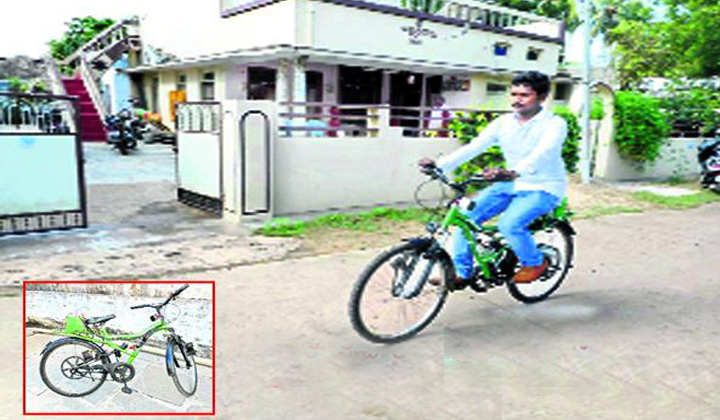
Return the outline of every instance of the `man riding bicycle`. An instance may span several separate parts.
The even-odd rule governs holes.
[[[550,89],[550,81],[547,75],[534,71],[522,73],[513,78],[511,90],[513,113],[503,115],[494,120],[471,142],[437,161],[423,157],[419,162],[422,172],[428,167],[436,166],[447,174],[459,166],[482,153],[489,147],[497,144],[502,149],[508,170],[493,168],[483,171],[486,178],[511,179],[504,182],[498,182],[484,189],[464,213],[479,224],[501,213],[498,228],[518,258],[522,266],[512,279],[515,283],[529,283],[539,278],[550,264],[536,245],[527,227],[533,220],[555,208],[565,196],[567,182],[562,150],[567,131],[565,120],[542,107],[542,102],[546,99]],[[450,285],[450,290],[459,290],[468,285],[473,274],[473,259],[470,247],[460,231],[456,230],[452,235],[451,250],[457,276]]]

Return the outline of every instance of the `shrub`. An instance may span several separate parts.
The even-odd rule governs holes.
[[[669,125],[659,106],[659,101],[655,99],[637,92],[621,91],[616,94],[614,121],[615,125],[615,141],[620,155],[631,161],[642,165],[653,162],[659,157],[662,145],[666,142],[669,131]]]
[[[473,140],[494,118],[498,117],[500,113],[473,111],[468,114],[458,113],[457,117],[450,122],[449,126],[462,145],[466,144]],[[576,117],[567,107],[557,107],[553,112],[566,120],[568,127],[568,134],[564,143],[562,154],[567,172],[576,172],[579,159],[580,127]],[[497,146],[493,146],[483,153],[462,165],[455,171],[461,180],[479,172],[484,168],[495,167],[505,167],[505,161],[501,149]]]
[[[701,134],[705,135],[712,134],[714,130],[720,128],[720,112],[716,111],[720,108],[720,93],[708,88],[693,88],[689,90],[681,90],[676,87],[672,87],[668,96],[661,99],[660,105],[671,125],[679,123],[689,124],[698,128]]]

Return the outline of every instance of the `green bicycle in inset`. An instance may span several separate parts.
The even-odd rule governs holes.
[[[427,172],[431,177],[450,187],[456,194],[450,202],[442,223],[431,222],[427,224],[428,235],[409,239],[379,254],[361,273],[352,290],[349,306],[349,314],[354,329],[363,337],[373,342],[386,343],[397,342],[411,337],[427,327],[439,313],[445,302],[455,274],[453,261],[443,245],[448,238],[450,226],[460,229],[465,239],[471,246],[475,267],[469,286],[479,294],[491,288],[504,285],[514,298],[525,303],[534,303],[544,300],[559,288],[572,264],[574,230],[569,221],[569,212],[566,200],[551,212],[533,221],[529,228],[538,247],[549,262],[549,268],[533,283],[519,284],[511,280],[520,267],[517,257],[494,225],[486,224],[479,226],[467,217],[462,210],[470,210],[475,203],[465,197],[469,187],[507,179],[487,179],[482,176],[474,176],[461,183],[452,183],[437,167],[430,167]]]
[[[60,334],[66,337],[48,343],[41,352],[40,371],[42,380],[52,391],[67,397],[80,397],[88,395],[99,389],[109,376],[114,380],[123,384],[122,391],[129,394],[133,391],[126,384],[135,377],[135,369],[133,364],[141,349],[154,334],[164,331],[167,335],[167,342],[165,359],[167,372],[172,378],[180,393],[187,397],[196,393],[198,380],[197,369],[194,358],[196,352],[193,343],[186,343],[170,326],[164,314],[164,308],[190,285],[187,284],[174,291],[162,304],[144,304],[131,307],[131,309],[150,308],[157,312],[150,316],[151,325],[138,334],[110,335],[103,324],[115,318],[115,314],[85,319],[78,316],[67,317],[65,328]],[[126,343],[117,344],[116,341],[139,340],[139,344],[130,346]]]

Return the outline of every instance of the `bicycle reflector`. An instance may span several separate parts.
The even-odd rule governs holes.
[[[82,319],[78,316],[69,316],[66,318],[65,327],[63,332],[69,334],[79,334],[87,331],[86,327]]]

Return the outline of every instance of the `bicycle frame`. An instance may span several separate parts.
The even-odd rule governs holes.
[[[494,235],[498,233],[498,229],[496,225],[490,224],[482,226],[478,225],[462,212],[460,208],[460,200],[454,199],[451,203],[443,221],[440,227],[443,232],[448,232],[450,227],[455,226],[460,229],[465,240],[469,244],[474,259],[485,278],[491,278],[491,271],[488,265],[497,260],[501,255],[502,249],[496,250],[485,248],[483,252],[479,252],[478,247],[474,245],[476,240],[474,235],[480,233]],[[563,199],[562,203],[551,212],[542,216],[531,224],[530,229],[534,231],[543,229],[559,221],[566,222],[570,214],[567,199]]]
[[[156,333],[166,331],[174,335],[174,331],[164,319],[160,319],[152,324],[140,333],[130,334],[110,335],[105,327],[94,330],[88,327],[88,332],[74,333],[61,332],[59,335],[72,338],[77,338],[89,341],[99,345],[107,345],[112,349],[111,352],[120,353],[129,357],[125,363],[132,364],[141,351],[142,348],[150,338]],[[140,339],[140,342],[134,350],[130,351],[115,343],[115,341],[127,341]]]

